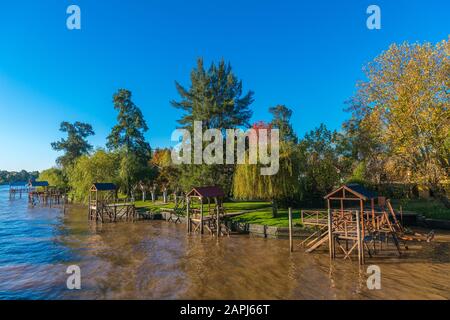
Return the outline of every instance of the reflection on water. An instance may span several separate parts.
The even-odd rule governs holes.
[[[271,240],[241,236],[233,236],[216,240],[207,236],[187,236],[184,226],[155,221],[98,225],[87,222],[87,212],[83,208],[73,207],[64,215],[57,209],[29,208],[25,200],[8,200],[7,189],[0,187],[0,299],[246,299],[450,299],[450,235],[439,233],[435,243],[414,245],[402,258],[368,259],[368,263],[379,264],[382,274],[382,290],[372,291],[366,288],[366,271],[353,262],[337,260],[330,263],[327,254],[304,254],[300,248],[290,255],[286,240]],[[80,265],[82,276],[82,290],[69,291],[66,287],[66,267],[73,264]]]

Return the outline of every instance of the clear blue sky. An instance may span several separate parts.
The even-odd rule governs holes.
[[[450,31],[450,0],[370,0],[319,0],[313,1],[287,0],[147,0],[70,0],[15,0],[1,3],[0,9],[0,170],[43,169],[52,166],[58,154],[50,149],[50,143],[63,137],[58,130],[60,121],[84,121],[92,124],[97,134],[89,140],[95,146],[104,146],[106,137],[114,123],[116,115],[111,102],[113,93],[120,87],[132,90],[136,104],[141,107],[150,129],[147,137],[153,147],[170,145],[170,135],[181,112],[171,107],[169,101],[178,98],[174,84],[175,79],[187,86],[190,72],[198,57],[203,57],[208,64],[223,57],[231,62],[236,74],[243,80],[245,88],[255,91],[254,120],[269,120],[268,107],[277,104],[285,104],[294,110],[293,121],[295,129],[300,136],[322,123],[336,130],[348,116],[344,111],[344,101],[352,96],[357,80],[363,79],[362,66],[394,42],[413,41],[437,42],[448,38]],[[80,5],[82,12],[82,31],[69,31],[66,27],[66,8],[71,4]],[[366,8],[371,4],[380,5],[382,12],[382,30],[372,32],[366,28]]]

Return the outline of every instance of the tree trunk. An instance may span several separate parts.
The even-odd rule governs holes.
[[[151,191],[151,196],[152,202],[155,202],[155,191]]]
[[[165,205],[167,202],[167,192],[165,189],[163,192],[163,201]]]
[[[277,218],[278,216],[278,210],[277,203],[276,199],[272,199],[272,216],[273,218]]]

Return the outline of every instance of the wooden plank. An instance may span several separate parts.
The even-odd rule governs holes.
[[[292,208],[290,208],[288,209],[289,219],[289,238],[290,252],[293,252],[293,241],[292,234],[293,230],[292,217]]]
[[[329,235],[327,231],[320,240],[314,245],[310,248],[306,250],[307,253],[311,253],[323,244],[329,241],[330,236]]]

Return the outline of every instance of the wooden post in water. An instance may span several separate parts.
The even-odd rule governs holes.
[[[365,258],[364,255],[365,255],[364,250],[365,231],[365,226],[364,207],[364,201],[362,200],[360,200],[360,215],[361,221],[360,230],[361,230],[360,234],[361,248],[361,259],[363,265],[364,263]]]
[[[357,240],[358,256],[358,260],[360,265],[364,264],[363,263],[363,257],[362,253],[363,247],[362,249],[361,234],[361,215],[360,211],[356,210],[356,215],[357,233],[357,237],[356,242]]]
[[[191,231],[190,213],[190,202],[188,196],[186,199],[186,214],[187,220],[186,218],[187,222],[187,233],[189,234]]]
[[[91,193],[89,190],[89,196],[88,211],[88,219],[91,220]]]
[[[217,239],[219,238],[220,230],[220,210],[219,205],[217,205],[216,216],[217,221],[216,224],[217,222],[216,231]]]
[[[333,244],[334,238],[333,231],[332,224],[333,226],[331,207],[330,201],[328,198],[327,202],[328,212],[328,224],[329,250],[329,255],[331,259],[333,259],[335,255],[334,254],[334,242]]]
[[[292,236],[293,231],[292,214],[292,208],[290,208],[288,209],[289,219],[289,238],[290,252],[293,252],[293,234]]]
[[[203,217],[204,219],[203,212],[203,198],[200,198],[201,205],[200,210],[200,233],[203,234]]]

